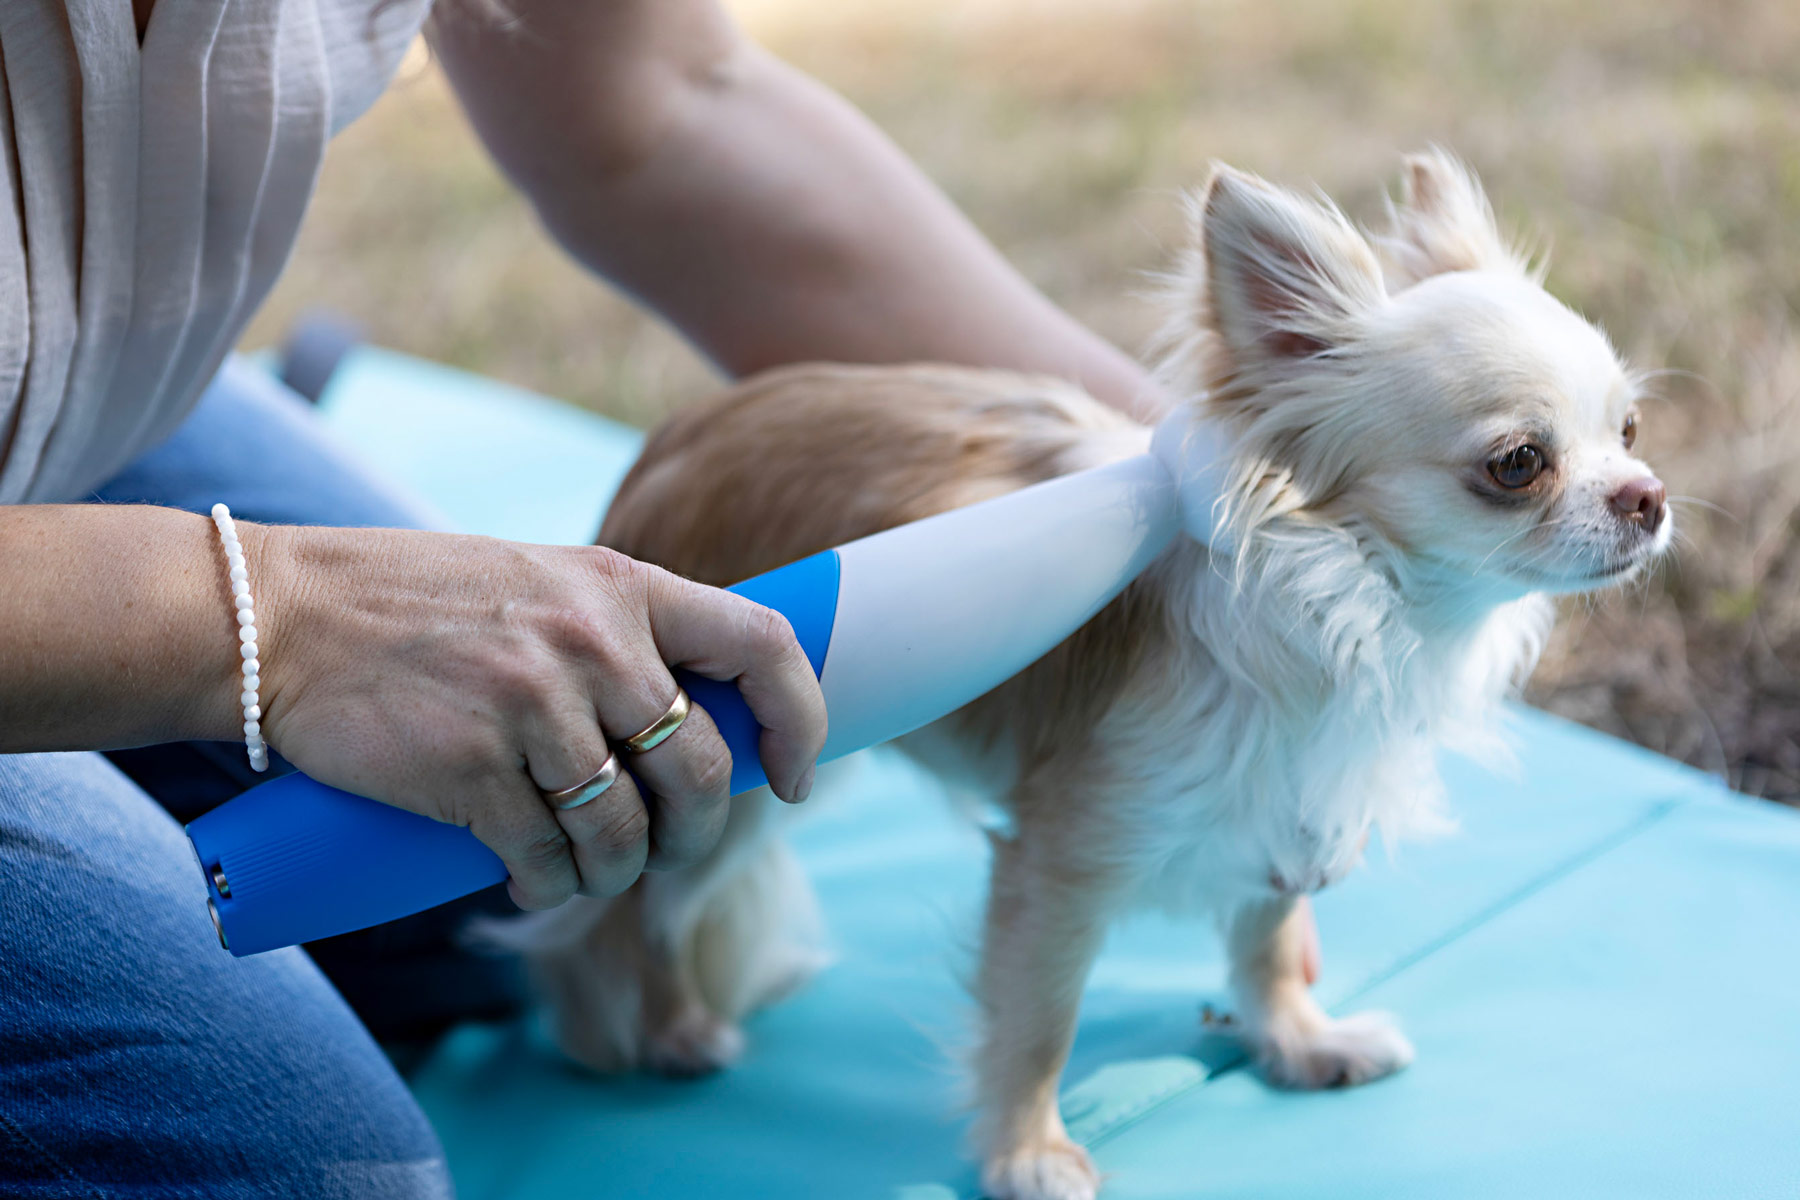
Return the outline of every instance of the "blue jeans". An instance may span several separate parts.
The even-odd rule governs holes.
[[[119,757],[129,774],[97,753],[0,755],[0,1197],[281,1197],[290,1200],[411,1200],[452,1194],[440,1145],[382,1050],[318,967],[298,948],[236,960],[221,950],[211,927],[194,859],[177,823],[151,793],[186,818],[249,781],[242,746],[158,748]],[[439,518],[378,484],[322,432],[302,400],[252,368],[231,363],[181,430],[102,489],[99,498],[205,510],[221,498],[247,520],[351,525],[434,526]],[[428,1009],[427,1027],[505,1003],[450,945],[455,918],[439,912],[409,926],[359,936],[334,975],[343,991],[388,999],[384,1018],[405,1023],[408,1002]],[[457,1007],[458,989],[475,999]]]

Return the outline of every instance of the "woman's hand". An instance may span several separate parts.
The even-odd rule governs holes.
[[[555,811],[541,796],[588,780],[615,747],[662,715],[677,693],[669,664],[736,683],[764,730],[760,750],[772,789],[790,803],[805,799],[825,736],[825,707],[811,668],[782,616],[729,593],[696,584],[605,549],[534,546],[445,534],[240,525],[257,593],[264,737],[315,779],[469,829],[500,856],[511,872],[510,893],[523,908],[554,907],[574,893],[611,896],[630,886],[644,869],[691,862],[713,847],[726,819],[731,756],[708,716],[697,706],[673,736],[641,756],[620,755],[630,771],[599,797],[573,810]]]

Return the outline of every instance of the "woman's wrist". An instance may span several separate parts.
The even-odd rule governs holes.
[[[418,560],[406,550],[418,539],[442,536],[399,530],[282,525],[238,524],[256,602],[262,736],[284,756],[293,750],[282,741],[300,698],[342,671],[332,666],[334,655],[409,641],[418,634],[421,609],[414,606],[423,597],[448,602],[451,598],[420,582],[445,566],[428,554]]]

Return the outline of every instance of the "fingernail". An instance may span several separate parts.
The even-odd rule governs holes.
[[[810,795],[815,781],[816,771],[816,764],[809,766],[803,773],[797,782],[794,791],[794,803],[804,802]]]

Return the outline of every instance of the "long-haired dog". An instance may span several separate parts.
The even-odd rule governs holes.
[[[985,1188],[1003,1200],[1085,1200],[1097,1192],[1096,1170],[1060,1122],[1056,1097],[1085,978],[1111,920],[1139,905],[1217,918],[1227,941],[1239,1030],[1267,1078],[1298,1089],[1362,1083],[1403,1068],[1414,1052],[1385,1018],[1329,1016],[1310,996],[1302,896],[1346,875],[1377,828],[1390,841],[1439,821],[1436,748],[1490,728],[1495,702],[1531,668],[1553,616],[1550,595],[1602,588],[1638,575],[1672,536],[1661,483],[1633,453],[1637,389],[1603,335],[1550,296],[1501,237],[1476,179],[1447,155],[1411,157],[1389,230],[1371,238],[1332,207],[1222,167],[1193,201],[1194,245],[1177,274],[1169,382],[1190,416],[1228,431],[1230,488],[1214,516],[1228,554],[1183,537],[1118,599],[1046,657],[979,701],[901,742],[927,766],[989,789],[1011,816],[997,836],[975,989],[980,1021],[972,1064]],[[1061,381],[945,366],[819,366],[772,371],[675,418],[655,433],[606,518],[603,543],[703,581],[722,585],[874,531],[1146,449],[1150,432]],[[617,901],[581,901],[518,928],[566,1052],[593,1067],[701,1071],[725,1065],[740,1050],[739,1018],[802,980],[818,963],[817,919],[807,886],[777,835],[776,805],[763,793],[735,800],[725,840],[703,865],[647,877]]]

